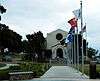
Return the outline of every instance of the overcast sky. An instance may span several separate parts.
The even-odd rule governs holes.
[[[68,32],[70,28],[70,25],[66,22],[70,19],[74,17],[72,11],[80,8],[80,0],[0,0],[3,5],[7,8],[7,12],[6,13],[2,15],[2,20],[1,22],[6,24],[12,29],[23,36],[24,40],[25,39],[25,35],[28,34],[35,32],[40,30],[41,31],[43,32],[45,37],[46,37],[46,34],[54,30],[58,29],[62,29]],[[100,50],[100,29],[99,31],[100,23],[100,1],[98,0],[83,0],[83,14],[84,24],[86,21],[87,25],[87,38],[89,42],[89,46],[91,46]]]

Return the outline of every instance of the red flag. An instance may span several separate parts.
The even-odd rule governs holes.
[[[77,22],[76,18],[74,18],[68,21],[68,22],[71,26],[73,28],[77,27]]]

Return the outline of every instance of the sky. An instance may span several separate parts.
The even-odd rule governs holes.
[[[76,10],[80,8],[80,0],[0,0],[0,3],[4,5],[7,9],[7,11],[6,13],[2,15],[2,20],[0,22],[4,23],[9,26],[9,28],[15,31],[24,37],[22,38],[25,39],[25,35],[30,34],[31,34],[38,31],[42,31],[45,37],[46,37],[47,33],[49,33],[55,30],[59,29],[66,30],[64,31],[68,32],[70,28],[70,25],[66,22],[69,20],[74,17],[72,11]],[[83,19],[84,25],[86,22],[87,28],[87,39],[89,43],[89,47],[93,47],[99,50],[100,50],[100,29],[99,31],[100,23],[100,9],[100,0],[83,0]],[[80,24],[80,20],[78,23]],[[80,30],[80,26],[79,24],[79,28]]]

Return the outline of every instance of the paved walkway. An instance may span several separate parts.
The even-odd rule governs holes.
[[[44,78],[61,78],[65,79],[63,78],[70,79],[88,79],[88,76],[84,75],[82,75],[82,73],[78,71],[71,67],[67,66],[52,66],[42,77],[41,75],[42,80]]]

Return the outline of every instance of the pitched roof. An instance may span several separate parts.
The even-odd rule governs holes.
[[[55,30],[47,34],[49,34],[57,31],[68,32],[61,29],[56,29],[58,30]]]

